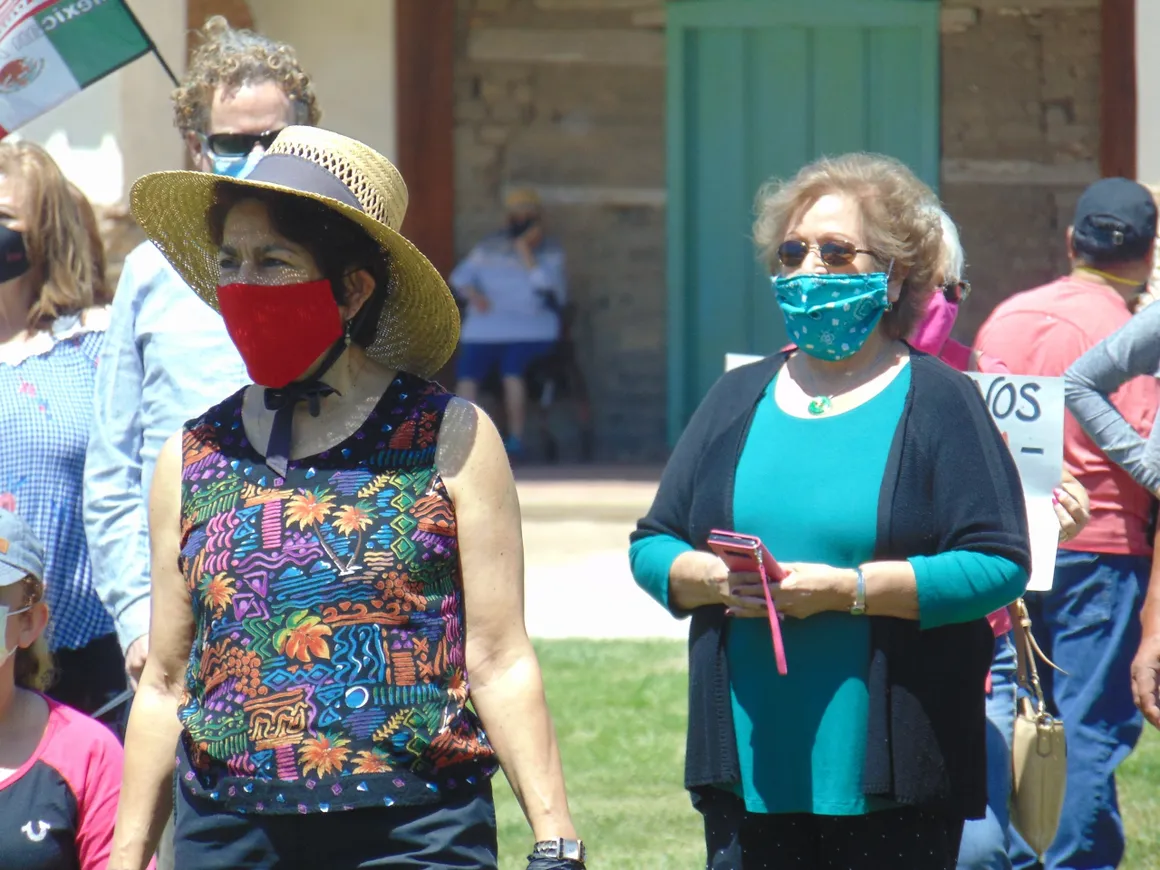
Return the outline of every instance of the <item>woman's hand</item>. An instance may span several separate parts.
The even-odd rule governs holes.
[[[780,615],[802,619],[821,612],[834,611],[848,612],[854,601],[857,583],[857,572],[852,569],[843,569],[821,564],[805,563],[783,563],[782,567],[788,574],[780,583],[771,584],[771,591],[776,609]]]
[[[1074,539],[1090,521],[1090,501],[1085,487],[1068,471],[1064,471],[1061,486],[1053,491],[1053,506],[1060,524],[1059,541],[1064,542]]]
[[[723,561],[714,554],[702,551],[689,551],[678,556],[670,570],[670,594],[672,602],[683,610],[692,610],[701,606],[724,605],[732,617],[766,617],[767,610],[759,574],[746,572],[731,573]]]

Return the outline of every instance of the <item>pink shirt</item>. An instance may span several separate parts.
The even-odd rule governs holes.
[[[108,863],[121,782],[123,751],[115,736],[104,725],[68,707],[46,698],[50,713],[40,742],[30,758],[0,785],[0,870],[57,870],[62,867],[83,870],[105,870]]]
[[[999,305],[980,329],[974,346],[1003,360],[1016,373],[1060,377],[1079,356],[1125,324],[1132,317],[1126,301],[1114,290],[1099,283],[1067,276],[1042,287],[1019,293]],[[1091,503],[1091,520],[1082,533],[1060,547],[1075,551],[1148,556],[1153,550],[1148,534],[1153,496],[1099,450],[1068,411],[1065,416],[1064,465],[1087,489]],[[1132,379],[1112,395],[1112,402],[1124,417],[1143,437],[1148,437],[1160,400],[1160,383],[1151,376]]]

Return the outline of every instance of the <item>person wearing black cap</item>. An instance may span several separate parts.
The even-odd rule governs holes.
[[[1052,590],[1026,594],[1037,641],[1063,672],[1041,671],[1049,706],[1064,721],[1068,745],[1068,784],[1059,831],[1045,858],[1044,868],[1117,867],[1124,852],[1124,834],[1116,797],[1115,770],[1136,745],[1144,721],[1134,705],[1129,670],[1142,633],[1139,618],[1153,549],[1150,530],[1154,496],[1089,437],[1070,413],[1064,421],[1064,465],[1090,493],[1092,519],[1078,536],[1060,545]],[[1157,225],[1157,207],[1147,188],[1122,177],[1096,181],[1081,195],[1067,237],[1072,273],[1044,286],[1017,294],[997,307],[978,333],[975,349],[1003,359],[1015,374],[1061,376],[1081,356],[1126,324],[1151,272]],[[1138,432],[1149,432],[1160,401],[1160,382],[1135,378],[1114,394],[1113,403],[1118,414]],[[1035,858],[1012,829],[1014,867],[1037,866]]]

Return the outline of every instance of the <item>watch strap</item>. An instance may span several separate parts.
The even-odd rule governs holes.
[[[586,851],[583,841],[576,839],[559,838],[535,842],[533,850],[533,857],[542,857],[575,861],[581,863],[585,861]]]

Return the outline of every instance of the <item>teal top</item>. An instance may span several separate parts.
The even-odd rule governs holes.
[[[869,621],[846,613],[826,612],[801,620],[787,618],[781,623],[789,673],[784,678],[775,672],[768,621],[761,619],[731,620],[725,636],[733,712],[742,779],[736,788],[750,812],[854,815],[891,804],[862,795],[861,781],[868,711]],[[881,393],[864,404],[840,414],[807,418],[788,415],[775,404],[772,384],[761,399],[738,464],[733,504],[735,530],[759,536],[778,561],[809,562],[851,568],[871,560],[875,552],[878,501],[890,446],[903,409],[911,376],[907,365]]]
[[[888,801],[863,796],[861,784],[868,707],[869,621],[865,618],[832,612],[781,622],[789,675],[777,674],[767,620],[731,619],[726,635],[733,718],[742,780],[733,786],[751,812],[856,815],[891,806]],[[776,559],[785,562],[816,562],[849,569],[872,559],[876,548],[877,510],[887,458],[909,389],[910,373],[908,366],[876,398],[845,413],[805,419],[786,414],[774,404],[772,383],[762,396],[738,463],[733,504],[735,530],[760,536]],[[925,628],[982,618],[1021,594],[1027,574],[1015,564],[1000,557],[964,550],[910,559],[916,575],[921,625]],[[663,534],[635,541],[629,553],[636,582],[669,609],[668,576],[673,561],[691,545]]]

